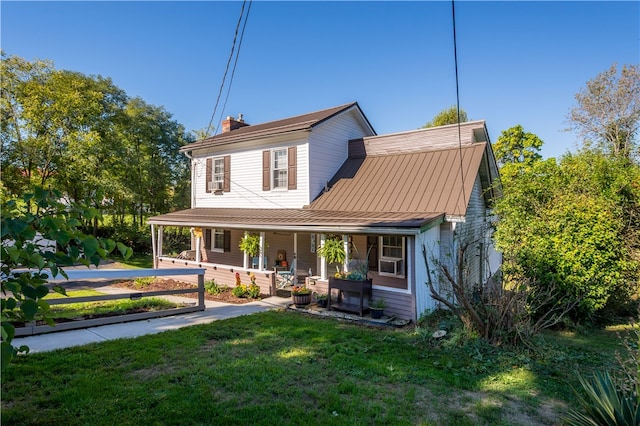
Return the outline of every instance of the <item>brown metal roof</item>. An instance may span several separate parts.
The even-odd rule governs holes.
[[[390,213],[416,214],[420,213],[458,215],[465,215],[466,209],[487,143],[482,142],[460,147],[430,151],[368,156],[364,158],[353,158],[346,161],[333,179],[329,191],[320,195],[309,207],[312,210],[349,212]]]
[[[192,143],[181,148],[180,152],[190,151],[198,149],[253,139],[261,138],[295,131],[308,130],[332,117],[353,107],[358,108],[362,116],[372,130],[373,128],[368,121],[358,106],[357,101],[327,109],[275,121],[242,127],[228,132],[221,133],[212,137]]]
[[[367,228],[372,230],[384,228],[396,228],[405,232],[409,229],[416,229],[442,216],[442,214],[420,214],[400,212],[345,212],[304,209],[243,209],[221,208],[195,208],[156,216],[147,220],[151,224],[169,226],[173,225],[186,226],[250,229],[263,229],[267,228],[278,229],[301,230],[306,229],[310,231],[327,232],[340,228],[347,229],[356,229],[365,233]]]

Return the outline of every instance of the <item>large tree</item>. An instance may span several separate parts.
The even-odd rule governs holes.
[[[423,126],[423,128],[427,128],[441,126],[451,124],[455,124],[459,122],[465,122],[469,121],[467,114],[461,107],[458,115],[458,108],[454,105],[450,107],[445,109],[440,112],[430,121]]]
[[[638,129],[640,125],[640,70],[638,65],[623,65],[619,71],[615,63],[607,70],[599,74],[587,83],[585,88],[575,95],[577,104],[569,113],[568,120],[572,130],[576,131],[583,139],[583,143],[586,148],[594,148],[614,155],[629,158],[638,155]]]
[[[539,152],[543,142],[538,136],[530,132],[525,132],[522,126],[518,124],[506,130],[502,131],[497,141],[493,145],[494,153],[499,166],[503,166],[510,163],[527,164],[529,165],[534,162],[538,161],[542,158]]]
[[[189,166],[186,158],[179,153],[179,148],[193,137],[162,108],[149,105],[139,98],[131,99],[109,79],[98,76],[87,76],[76,72],[55,70],[50,62],[40,61],[30,62],[16,56],[7,56],[3,53],[1,73],[2,157],[3,186],[9,195],[19,196],[37,185],[58,189],[70,203],[81,202],[107,213],[117,213],[124,223],[124,216],[133,214],[142,225],[144,215],[160,213],[189,206]]]

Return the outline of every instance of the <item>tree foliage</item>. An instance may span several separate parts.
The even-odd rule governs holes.
[[[101,218],[97,209],[79,205],[68,205],[60,203],[61,193],[57,191],[50,191],[37,187],[33,193],[27,193],[19,200],[11,199],[2,201],[1,236],[0,255],[2,259],[1,270],[2,275],[1,286],[2,295],[0,316],[2,339],[1,345],[2,369],[6,367],[13,357],[19,352],[28,351],[27,347],[16,348],[11,344],[15,333],[14,322],[26,322],[41,319],[53,325],[49,312],[49,305],[43,298],[49,293],[48,276],[44,272],[49,271],[54,278],[60,274],[66,278],[63,268],[77,264],[96,265],[110,253],[116,249],[125,257],[131,256],[131,249],[120,243],[87,235],[82,230],[83,219]],[[59,286],[53,286],[54,291],[65,295],[64,289]]]
[[[3,185],[9,195],[18,196],[38,185],[60,190],[64,198],[73,203],[83,203],[115,216],[123,224],[125,216],[135,215],[137,225],[142,225],[144,216],[189,207],[189,162],[179,151],[180,147],[193,140],[192,136],[162,108],[149,105],[139,98],[130,98],[109,79],[98,76],[87,76],[80,73],[54,69],[50,62],[40,61],[29,62],[21,58],[3,54],[1,68],[1,113],[3,118],[1,126]]]
[[[455,124],[459,122],[465,122],[469,121],[468,118],[467,113],[462,109],[459,110],[459,117],[458,114],[458,108],[454,105],[450,107],[445,109],[440,112],[430,121],[423,126],[423,128],[427,128],[441,126],[451,124]]]
[[[575,95],[577,104],[569,113],[568,120],[572,130],[576,131],[583,140],[584,148],[595,149],[617,156],[631,158],[638,155],[638,129],[640,125],[640,69],[638,65],[623,65],[619,71],[615,63],[607,70],[599,74],[587,83],[585,88]]]
[[[501,176],[515,174],[520,167],[527,167],[538,161],[542,158],[539,152],[543,142],[538,136],[530,132],[525,132],[521,125],[516,125],[506,130],[502,131],[497,141],[493,145],[493,150],[498,164],[501,168]]]
[[[637,284],[639,268],[637,254],[637,220],[640,203],[640,170],[625,159],[609,157],[596,152],[585,151],[575,155],[566,155],[558,165],[553,159],[535,162],[529,168],[523,168],[504,183],[504,197],[496,203],[496,211],[501,219],[496,232],[497,245],[505,255],[504,272],[515,280],[536,282],[541,287],[553,285],[565,294],[581,300],[573,315],[576,320],[585,320],[602,311],[613,299],[623,300]]]

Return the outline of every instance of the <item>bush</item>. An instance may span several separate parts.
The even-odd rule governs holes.
[[[228,287],[226,286],[222,286],[216,283],[215,279],[212,279],[205,282],[204,287],[208,294],[215,295],[223,293]]]

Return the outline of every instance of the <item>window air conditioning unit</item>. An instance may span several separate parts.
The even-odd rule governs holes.
[[[223,189],[223,182],[221,181],[212,181],[208,182],[208,189],[211,191],[222,191]]]
[[[403,270],[403,259],[379,259],[379,271],[386,274],[397,275],[403,275],[404,271]]]

